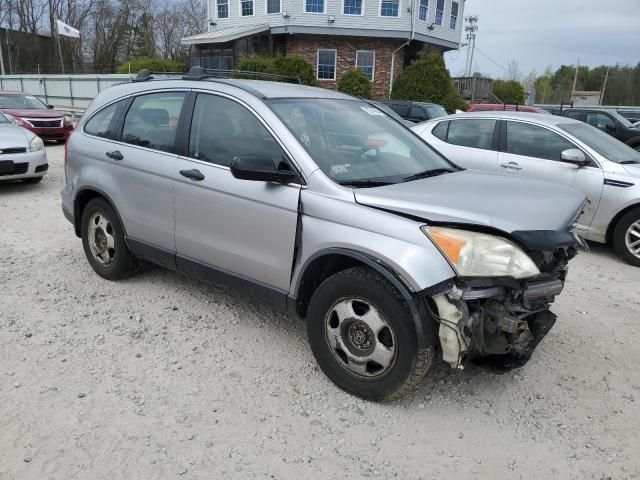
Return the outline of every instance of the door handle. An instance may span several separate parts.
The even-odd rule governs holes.
[[[106,156],[114,160],[119,161],[123,159],[124,157],[122,153],[120,151],[116,150],[117,151],[107,152],[106,151]]]
[[[520,170],[522,169],[517,162],[515,162],[511,161],[513,162],[503,163],[502,162],[501,167],[506,169],[515,170]]]
[[[197,181],[205,180],[205,176],[199,170],[195,169],[190,169],[192,170],[181,170],[179,173],[183,176],[190,179]]]

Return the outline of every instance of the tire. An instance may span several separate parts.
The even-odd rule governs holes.
[[[94,198],[85,206],[81,220],[81,232],[83,245],[86,257],[96,273],[107,280],[117,280],[129,277],[137,271],[138,263],[127,247],[124,237],[123,229],[114,210],[108,202],[101,198]]]
[[[399,293],[383,276],[368,268],[356,267],[340,272],[326,279],[313,294],[308,308],[307,329],[311,349],[321,369],[336,385],[347,392],[365,399],[379,401],[401,398],[415,389],[430,368],[434,353],[434,344],[419,350],[417,346],[416,333],[408,306]]]
[[[26,178],[22,179],[22,182],[26,184],[37,184],[41,182],[43,180],[44,176],[40,176],[38,177],[34,177]]]
[[[640,266],[640,208],[635,208],[624,214],[618,221],[614,229],[612,237],[612,241],[614,249],[618,255],[628,263],[635,266]]]

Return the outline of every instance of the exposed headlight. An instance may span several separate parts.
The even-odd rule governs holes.
[[[530,257],[514,244],[509,241],[497,236],[469,231],[450,228],[423,226],[421,230],[433,240],[461,276],[481,276],[485,277],[508,276],[520,279],[538,275],[540,271]]]
[[[34,152],[37,151],[44,149],[44,144],[43,140],[39,137],[35,136],[31,139],[30,144],[30,151]]]
[[[5,115],[9,121],[13,124],[18,126],[22,126],[27,125],[25,124],[27,123],[22,120],[9,114],[5,114]]]

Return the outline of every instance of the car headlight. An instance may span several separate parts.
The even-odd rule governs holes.
[[[9,119],[11,123],[18,126],[22,126],[26,125],[26,122],[18,118],[8,114],[5,114],[5,116]]]
[[[30,151],[34,152],[37,151],[44,149],[44,144],[43,140],[39,137],[35,136],[31,139],[30,144]]]
[[[508,276],[520,279],[538,275],[540,271],[528,255],[510,241],[497,236],[470,231],[450,228],[423,226],[422,231],[435,243],[461,276],[480,276],[485,277]]]

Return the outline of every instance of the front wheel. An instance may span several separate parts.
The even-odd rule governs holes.
[[[383,276],[367,268],[356,267],[338,273],[325,280],[314,293],[309,305],[307,324],[309,342],[314,355],[323,372],[339,387],[348,392],[363,398],[373,400],[384,400],[400,398],[413,390],[423,379],[431,365],[434,351],[433,344],[418,350],[415,327],[408,307],[399,293]]]
[[[635,208],[622,216],[616,225],[614,230],[612,239],[614,248],[617,254],[621,257],[628,263],[635,266],[640,266],[640,208]]]

